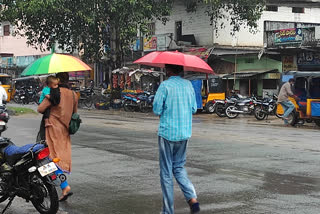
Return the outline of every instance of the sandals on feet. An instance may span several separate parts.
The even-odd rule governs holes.
[[[61,202],[66,201],[68,198],[69,197],[73,195],[73,192],[69,192],[60,199],[58,200]]]

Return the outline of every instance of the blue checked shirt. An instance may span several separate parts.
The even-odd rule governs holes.
[[[192,134],[192,114],[197,112],[197,106],[194,89],[190,81],[184,79],[179,76],[172,76],[167,80],[162,83],[159,87],[154,100],[153,106],[153,110],[155,114],[160,116],[160,122],[158,131],[158,135],[170,141],[181,141],[186,140],[190,138]]]

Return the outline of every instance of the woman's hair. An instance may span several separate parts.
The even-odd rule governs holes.
[[[66,72],[61,72],[63,73],[59,73],[55,76],[58,78],[59,78],[61,84],[68,84],[69,80],[69,74]]]

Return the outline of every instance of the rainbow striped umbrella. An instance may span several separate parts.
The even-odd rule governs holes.
[[[49,55],[48,55],[37,60],[31,64],[22,72],[21,76],[43,75],[44,74],[53,74],[63,72],[89,71],[92,70],[90,67],[79,59],[73,56],[64,54],[58,54],[54,53]]]

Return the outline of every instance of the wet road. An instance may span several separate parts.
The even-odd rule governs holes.
[[[203,213],[253,214],[272,213],[318,214],[320,209],[320,129],[310,127],[306,129],[300,128],[282,127],[280,122],[276,120],[258,122],[250,119],[242,118],[235,120],[221,119],[211,115],[200,115],[195,117],[194,124],[193,137],[189,145],[187,167],[190,177],[196,188]],[[161,193],[159,179],[157,138],[156,133],[158,121],[156,117],[140,114],[113,113],[91,111],[93,112],[82,112],[83,124],[81,130],[73,139],[73,171],[69,181],[75,194],[67,203],[61,203],[59,213],[78,214],[112,214],[159,214],[161,206]],[[9,123],[9,129],[4,135],[12,138],[14,142],[20,145],[32,142],[36,134],[40,116],[24,116],[12,117]],[[22,200],[16,199],[8,213],[30,214],[37,213],[33,207]],[[175,195],[176,214],[187,214],[188,210],[182,195],[176,184]]]

